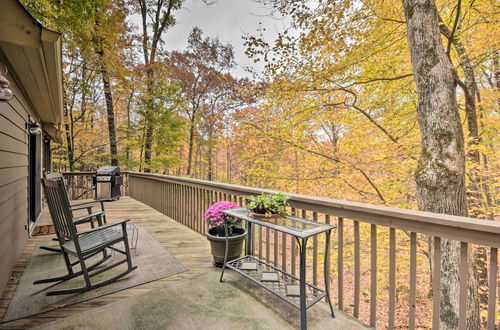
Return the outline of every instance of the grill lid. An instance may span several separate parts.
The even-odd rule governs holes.
[[[117,166],[101,166],[103,167],[99,167],[96,172],[96,175],[119,175],[120,173],[120,168]]]

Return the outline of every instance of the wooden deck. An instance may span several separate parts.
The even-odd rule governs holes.
[[[144,228],[174,256],[190,270],[186,272],[165,278],[87,301],[34,316],[6,323],[0,325],[0,329],[22,329],[34,327],[59,319],[68,317],[84,311],[96,308],[139,294],[147,292],[152,289],[163,287],[174,281],[180,281],[206,271],[213,267],[209,244],[203,236],[149,207],[129,197],[123,197],[120,201],[106,204],[109,222],[121,218],[128,217]],[[17,283],[24,270],[35,247],[50,240],[53,236],[47,235],[45,236],[38,236],[30,238],[26,247],[13,272],[10,280],[0,299],[0,321],[5,313],[16,288]],[[43,211],[39,224],[49,224],[50,220],[47,210]],[[341,313],[336,322],[347,318]],[[350,318],[347,323],[354,322]]]

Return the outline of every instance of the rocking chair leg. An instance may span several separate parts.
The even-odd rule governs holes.
[[[130,251],[128,239],[128,236],[126,228],[126,223],[122,224],[123,238],[125,248],[126,256],[128,267],[129,270],[133,268]]]
[[[81,268],[85,281],[87,287],[90,287],[91,285],[90,279],[88,273],[88,271],[85,264],[85,260],[83,257],[79,256],[79,260],[80,262]]]

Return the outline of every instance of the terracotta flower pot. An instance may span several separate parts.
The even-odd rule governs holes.
[[[216,228],[214,227],[209,229],[206,233],[206,237],[210,242],[211,246],[211,250],[213,257],[214,261],[214,265],[218,267],[222,267],[224,261],[225,247],[225,237],[216,236]],[[235,236],[230,236],[228,239],[229,243],[228,248],[228,256],[227,261],[230,261],[240,257],[244,240],[247,234],[247,230],[244,228],[235,228],[233,234]]]
[[[278,214],[272,214],[268,216],[264,214],[256,213],[252,211],[249,211],[250,215],[254,218],[265,220],[275,220],[279,218],[281,216]]]

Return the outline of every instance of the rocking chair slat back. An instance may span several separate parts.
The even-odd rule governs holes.
[[[42,179],[42,184],[51,216],[56,230],[61,238],[73,240],[76,236],[76,230],[72,221],[73,217],[68,197],[66,193],[63,180],[59,179]]]

